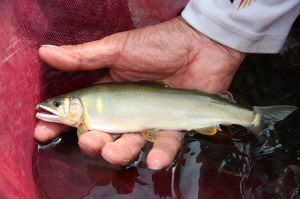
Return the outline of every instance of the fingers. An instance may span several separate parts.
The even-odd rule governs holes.
[[[109,143],[104,146],[102,150],[102,155],[104,159],[105,159],[112,164],[114,164],[120,166],[124,166],[130,164],[140,153],[142,148],[146,143],[147,142],[145,138],[139,133],[127,133],[120,136],[122,137],[118,139],[114,142]]]
[[[124,166],[129,164],[139,155],[142,148],[146,143],[146,139],[139,133],[129,133],[123,134],[120,138],[115,141],[110,134],[99,131],[89,131],[81,136],[79,139],[79,145],[83,153],[89,157],[94,159],[98,159],[102,156],[105,160],[112,164],[119,166]],[[176,131],[160,131],[158,139],[154,143],[154,145],[147,157],[147,164],[150,169],[158,170],[168,166],[172,163],[180,147],[183,136]]]
[[[106,66],[111,66],[118,58],[123,45],[125,45],[127,35],[126,31],[122,33],[118,33],[104,38],[104,39],[87,43],[76,45],[63,46],[57,47],[59,46],[46,45],[42,46],[39,50],[39,55],[41,59],[57,69],[65,71],[91,70],[102,68]]]
[[[83,153],[89,157],[94,159],[98,159],[102,156],[105,160],[112,164],[120,166],[124,166],[132,162],[139,154],[142,148],[146,144],[146,139],[139,133],[128,133],[124,134],[118,139],[114,142],[114,138],[109,134],[104,132],[98,131],[90,131],[83,134],[79,139],[79,145]]]
[[[83,134],[79,137],[78,143],[81,150],[84,154],[93,159],[98,159],[101,157],[101,153],[102,149],[107,143],[112,142],[114,141],[113,137],[107,133],[100,131],[90,131]]]
[[[154,142],[153,148],[152,148],[147,157],[146,164],[147,162],[148,167],[154,170],[159,170],[170,165],[173,161],[178,151],[181,146],[182,138],[183,140],[183,135],[178,133],[177,131],[161,131],[160,130],[158,139]]]
[[[39,121],[34,131],[34,137],[38,140],[42,142],[46,142],[50,140],[55,138],[56,137],[62,132],[70,127],[67,126],[62,124],[52,123],[51,122]]]

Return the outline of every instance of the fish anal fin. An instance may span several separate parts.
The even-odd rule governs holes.
[[[88,130],[88,129],[85,123],[81,123],[77,128],[77,133],[78,139],[84,132],[85,134]]]
[[[205,127],[197,129],[194,129],[194,131],[195,131],[202,134],[207,135],[212,135],[216,134],[218,130],[221,131],[220,126],[219,128],[219,124],[218,126],[213,126]]]
[[[221,97],[229,100],[233,102],[235,102],[233,95],[228,91],[226,91],[216,94]]]
[[[151,142],[154,142],[158,137],[159,129],[153,129],[151,130],[147,130],[141,131],[141,132],[146,139]]]

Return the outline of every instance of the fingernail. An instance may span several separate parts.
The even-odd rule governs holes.
[[[160,170],[164,168],[162,167],[147,167],[150,168],[152,170]]]
[[[126,165],[130,164],[130,160],[122,160],[124,161],[120,164],[123,166],[127,166]]]
[[[51,45],[42,45],[41,48],[46,48],[47,47],[48,48],[52,48],[57,47],[59,46]]]

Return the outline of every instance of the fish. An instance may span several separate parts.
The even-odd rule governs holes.
[[[41,120],[65,124],[69,126],[77,127],[77,131],[78,137],[90,130],[98,130],[116,134],[132,132],[141,132],[146,139],[153,142],[157,139],[159,131],[165,130],[192,131],[207,135],[214,135],[217,131],[221,131],[220,125],[228,125],[237,124],[243,126],[255,135],[259,135],[260,131],[264,128],[273,128],[274,123],[285,118],[298,108],[290,105],[262,106],[246,107],[234,102],[231,93],[227,92],[223,92],[217,95],[209,94],[194,90],[189,90],[164,86],[151,83],[139,82],[112,82],[108,83],[98,84],[82,88],[63,95],[51,98],[36,105],[36,110],[43,110],[37,112],[36,117]]]

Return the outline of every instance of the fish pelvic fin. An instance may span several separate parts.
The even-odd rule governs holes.
[[[297,107],[289,105],[279,105],[275,106],[267,106],[263,107],[259,106],[254,106],[254,113],[255,115],[252,124],[248,128],[250,131],[256,135],[260,135],[261,130],[267,127],[268,129],[273,130],[275,122],[283,120],[295,110],[297,109]]]
[[[81,123],[77,128],[77,133],[78,139],[84,132],[85,134],[88,130],[88,129],[85,123]]]
[[[148,130],[141,131],[142,134],[148,141],[153,142],[156,140],[157,140],[159,131],[159,129],[155,128],[156,129]]]

